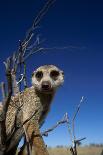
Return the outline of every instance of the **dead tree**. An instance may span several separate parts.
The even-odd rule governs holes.
[[[19,41],[19,47],[17,51],[9,58],[4,62],[6,69],[6,73],[8,89],[6,92],[5,88],[5,84],[3,83],[1,84],[3,99],[2,103],[2,107],[0,111],[0,155],[7,155],[6,151],[8,147],[8,142],[13,139],[12,138],[14,131],[15,133],[16,128],[12,129],[13,133],[8,137],[7,138],[6,129],[6,116],[8,109],[9,103],[10,105],[11,96],[14,95],[14,96],[21,91],[21,85],[23,82],[24,90],[27,86],[26,67],[26,60],[31,56],[36,53],[40,51],[46,50],[46,48],[42,47],[41,46],[43,41],[40,41],[40,39],[39,35],[35,36],[34,33],[38,28],[41,20],[43,17],[47,12],[51,6],[55,1],[56,0],[48,0],[46,4],[45,4],[43,8],[36,17],[32,25],[28,31],[27,31],[25,39],[23,41]],[[48,155],[48,153],[45,147],[42,137],[40,133],[39,128],[37,128],[38,124],[35,124],[34,129],[35,132],[36,130],[36,135],[40,135],[38,137],[34,135],[30,143],[34,142],[35,144],[35,149],[38,155]],[[28,154],[31,154],[28,143],[27,135],[25,130],[26,143],[24,143],[24,146],[27,145],[27,150]],[[17,107],[17,112],[15,116],[15,120],[16,122],[18,111],[22,110],[21,109],[21,107]],[[11,151],[11,154],[15,154],[17,148],[13,148]],[[32,39],[35,38],[36,38],[33,43],[32,44]],[[26,122],[24,122],[23,125],[24,128],[26,123]],[[28,118],[27,122],[31,119],[29,118]],[[38,145],[40,146],[38,150]],[[27,129],[30,130],[32,129]],[[22,150],[21,153],[22,155]],[[19,75],[18,73],[19,71]]]
[[[79,112],[81,105],[84,101],[84,97],[82,97],[79,104],[78,105],[75,112],[74,113],[72,121],[71,122],[68,116],[68,113],[65,113],[64,117],[54,125],[50,128],[48,129],[43,132],[41,132],[42,137],[43,136],[46,136],[47,137],[49,133],[53,131],[54,129],[63,124],[66,124],[69,134],[70,138],[72,144],[70,148],[71,155],[77,155],[78,154],[77,150],[77,146],[78,146],[82,143],[80,142],[86,139],[84,136],[84,138],[76,139],[75,130],[75,120],[77,116],[77,115]]]
[[[72,144],[72,146],[70,148],[71,155],[77,155],[77,145],[78,147],[81,143],[81,141],[87,139],[84,137],[85,138],[76,139],[75,130],[75,120],[77,116],[78,112],[79,113],[81,106],[81,105],[84,101],[84,97],[82,95],[82,97],[79,104],[78,105],[75,112],[74,113],[73,118],[71,122],[71,124],[70,122],[67,114],[67,118],[68,122],[67,120],[67,125],[71,140]],[[73,126],[71,127],[70,125],[71,125]]]
[[[3,102],[3,107],[1,111],[0,112],[0,154],[3,155],[5,154],[6,144],[6,137],[7,139],[6,131],[6,127],[5,123],[6,119],[6,115],[10,101],[12,93],[12,83],[11,68],[11,61],[9,57],[5,63],[6,70],[6,74],[8,86],[8,93],[5,97],[4,93],[5,95],[4,91],[5,93],[4,88],[4,83],[2,88],[3,96],[3,100],[2,104]]]

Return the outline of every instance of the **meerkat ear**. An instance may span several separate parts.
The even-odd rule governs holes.
[[[33,72],[32,74],[32,78],[34,76],[35,72]]]
[[[61,72],[61,73],[64,77],[64,72],[62,71]]]

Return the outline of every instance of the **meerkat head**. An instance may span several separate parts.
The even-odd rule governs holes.
[[[36,90],[44,93],[51,93],[55,91],[59,86],[63,84],[64,80],[64,75],[62,70],[61,70],[57,67],[53,65],[45,65],[40,67],[35,71],[33,72],[32,77],[32,84]]]

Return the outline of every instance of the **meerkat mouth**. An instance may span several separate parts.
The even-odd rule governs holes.
[[[41,92],[49,92],[47,93],[52,92],[53,92],[53,89],[42,89]]]
[[[54,90],[52,88],[48,89],[44,88],[46,89],[41,89],[41,92],[44,93],[49,94],[54,92]]]

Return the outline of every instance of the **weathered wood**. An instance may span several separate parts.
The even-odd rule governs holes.
[[[36,122],[32,124],[31,123],[27,130],[27,132],[29,135],[30,138],[31,136],[31,141],[33,147],[34,145],[35,153],[37,155],[49,155],[48,150],[47,152],[47,148],[40,133],[38,122],[37,124]],[[32,133],[32,135],[30,134],[28,133]]]
[[[39,125],[36,121],[35,123],[30,122],[29,126],[27,127],[27,131],[26,131],[29,138],[29,142],[31,146],[32,151],[32,155],[49,155],[48,150],[47,152],[47,148],[40,133]],[[27,145],[25,145],[19,155],[24,155],[25,154],[26,146]]]

